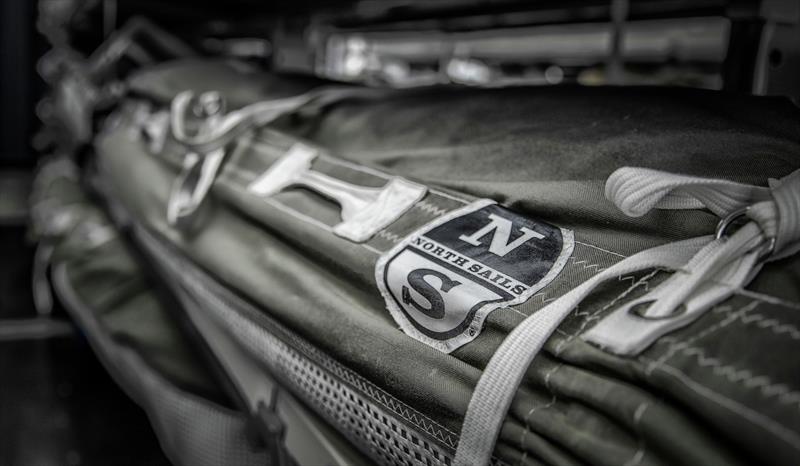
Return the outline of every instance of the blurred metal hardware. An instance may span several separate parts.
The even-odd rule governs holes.
[[[196,54],[179,39],[171,35],[144,18],[132,18],[123,28],[114,32],[87,59],[64,44],[57,43],[52,50],[42,56],[37,65],[38,72],[54,89],[52,95],[41,102],[37,109],[38,116],[47,126],[65,128],[65,132],[54,137],[56,143],[68,150],[89,142],[93,131],[93,115],[96,110],[106,108],[114,104],[127,91],[116,68],[125,57],[140,65],[152,64],[165,58],[190,57]]]
[[[262,196],[272,196],[290,187],[305,187],[340,204],[342,222],[333,227],[333,232],[337,235],[355,242],[363,242],[396,220],[424,196],[428,189],[424,186],[394,176],[382,189],[355,185],[312,170],[311,164],[318,154],[317,149],[298,143],[293,146],[265,172],[249,185],[248,190]]]
[[[219,148],[201,156],[195,153],[190,153],[185,156],[183,169],[173,183],[167,210],[167,219],[170,225],[184,230],[190,228],[198,210],[208,195],[225,157],[225,149]]]
[[[226,152],[224,147],[219,147],[200,155],[194,152],[186,153],[183,169],[173,184],[167,210],[167,219],[170,224],[182,229],[188,228],[197,211],[207,196],[224,160]],[[191,92],[183,92],[173,100],[171,115],[171,127],[175,138],[181,143],[192,139],[187,135],[184,118],[189,106],[196,117],[201,119],[197,134],[212,133],[223,117],[226,104],[218,92],[206,92],[195,98]]]
[[[258,102],[228,113],[223,97],[217,92],[206,92],[196,97],[191,91],[180,92],[172,101],[169,117],[169,124],[173,138],[187,149],[183,168],[173,185],[166,218],[170,224],[179,228],[189,228],[221,168],[229,145],[244,146],[244,140],[236,140],[249,132],[307,104],[322,106],[348,96],[368,97],[381,94],[367,90],[345,87],[321,88],[294,97]],[[371,192],[361,191],[355,194],[338,194],[347,191],[342,185],[328,186],[330,196],[344,202],[347,218],[353,218],[366,207],[363,202],[356,204],[358,197],[367,199],[366,203],[377,207],[379,202],[401,202],[403,206],[409,201],[399,199],[408,196],[410,182],[391,182],[381,196]],[[151,148],[163,147],[163,141],[157,140],[163,130],[161,121],[155,119],[156,114],[149,116],[151,127],[148,134],[148,124],[142,125],[142,130],[151,138]],[[341,227],[342,234],[354,241],[363,241],[377,231],[357,232],[349,229],[356,224],[348,223]],[[365,216],[378,213],[375,209],[366,211]],[[380,212],[386,215],[386,208]],[[373,218],[372,222],[380,221]]]
[[[474,85],[547,84],[552,81],[544,78],[544,72],[552,66],[558,66],[562,73],[559,83],[566,79],[577,80],[577,71],[594,67],[607,68],[603,82],[626,83],[640,78],[626,72],[623,63],[651,67],[682,67],[696,74],[718,75],[727,49],[730,21],[722,17],[693,18],[648,20],[624,22],[623,18],[614,23],[585,23],[536,26],[525,28],[446,33],[436,30],[380,32],[331,32],[318,52],[315,71],[319,75],[334,79],[402,87],[454,82]],[[707,87],[714,87],[718,80],[706,79]]]
[[[267,124],[276,118],[309,102],[319,95],[316,91],[292,97],[258,102],[226,114],[224,102],[218,93],[205,93],[196,98],[191,91],[183,91],[172,100],[170,115],[170,126],[173,138],[192,151],[205,152],[218,149],[253,128]],[[190,130],[194,125],[194,132]]]

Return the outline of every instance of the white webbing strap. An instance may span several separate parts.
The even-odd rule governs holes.
[[[190,134],[187,130],[186,118],[196,99],[203,100],[204,95],[196,97],[192,91],[185,91],[178,94],[171,103],[170,116],[170,126],[174,139],[192,151],[204,153],[221,148],[249,130],[265,125],[312,102],[319,107],[350,97],[369,97],[382,95],[380,90],[345,86],[319,88],[294,96],[257,102],[223,115],[224,105],[219,94],[213,93],[220,103],[214,103],[214,113],[205,118],[196,134]]]
[[[608,178],[605,195],[629,216],[642,216],[652,209],[693,209],[705,207],[721,217],[737,214],[743,208],[747,209],[743,214],[752,220],[729,237],[704,236],[659,246],[633,255],[599,273],[589,280],[527,318],[509,334],[488,363],[472,395],[464,421],[453,466],[480,465],[488,464],[500,428],[519,384],[531,362],[555,329],[574,308],[602,282],[623,275],[648,269],[661,268],[675,270],[675,274],[639,300],[643,303],[653,302],[643,314],[649,317],[671,315],[680,305],[706,309],[727,298],[735,289],[746,285],[758,271],[764,255],[769,254],[768,260],[793,255],[800,247],[800,170],[779,181],[771,181],[769,188],[741,184],[728,181],[676,175],[653,170],[627,167],[616,171]],[[710,285],[724,282],[724,287]]]

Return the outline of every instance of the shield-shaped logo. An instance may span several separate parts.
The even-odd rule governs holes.
[[[524,302],[555,278],[571,255],[574,241],[572,231],[521,216],[488,200],[481,200],[443,216],[403,240],[379,259],[376,268],[376,280],[390,312],[402,329],[409,335],[447,354],[478,336],[487,314],[495,309]]]

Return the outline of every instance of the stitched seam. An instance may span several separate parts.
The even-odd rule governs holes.
[[[397,243],[401,241],[403,239],[394,233],[390,232],[386,230],[379,230],[375,235],[383,238],[393,243]]]
[[[686,346],[677,351],[683,354],[694,358],[699,366],[705,368],[711,368],[711,372],[715,375],[723,377],[731,382],[742,386],[747,389],[758,389],[762,396],[766,398],[777,397],[779,404],[796,404],[800,409],[800,391],[794,390],[786,384],[774,382],[767,376],[753,374],[749,369],[741,369],[732,364],[725,365],[717,358],[709,357],[703,349],[695,346]]]
[[[557,298],[546,298],[547,293],[545,292],[539,292],[535,294],[528,300],[530,301],[534,299],[534,298],[541,297],[542,299],[542,303],[546,303],[554,300]]]
[[[620,281],[631,280],[631,286],[600,308],[590,313],[585,311],[579,311],[575,313],[575,316],[586,316],[582,326],[578,333],[590,322],[602,318],[598,315],[617,303],[624,298],[634,290],[640,286],[645,286],[645,291],[649,291],[649,280],[653,278],[660,270],[656,269],[647,274],[637,281],[635,276],[631,275],[622,276],[618,276],[616,280]]]
[[[599,268],[599,264],[585,264],[589,261],[574,261],[575,257],[571,256],[568,261],[570,263],[573,265],[583,265],[583,270],[594,268],[596,268],[594,273],[597,273],[605,269],[600,267]],[[535,294],[528,299],[525,303],[531,303],[536,298],[541,297],[541,303],[546,304],[550,302],[554,301],[558,298],[547,298],[547,294],[552,290],[546,291],[541,291]],[[519,312],[527,317],[530,314],[526,314]],[[563,271],[562,269],[562,274],[566,269],[566,265]],[[633,277],[630,278],[633,280]]]
[[[794,309],[800,309],[800,302],[789,301],[772,295],[752,291],[740,288],[737,288],[732,291],[739,295],[746,296],[752,299],[757,299],[763,302],[773,304],[779,304]],[[627,258],[629,256],[602,248],[593,244],[575,240],[575,244],[580,244],[605,253],[623,258]],[[713,283],[724,286],[730,286],[726,284],[712,280]]]
[[[777,304],[792,308],[800,308],[800,303],[790,301],[774,296],[742,289],[735,289],[734,293],[747,296],[753,299],[758,299],[764,302],[770,303],[770,300]],[[246,171],[237,167],[226,167],[225,171],[249,183],[253,181],[258,175],[254,172]],[[445,215],[448,211],[438,208],[423,201],[419,201],[415,206],[420,210],[437,215]],[[629,257],[625,255],[599,247],[593,244],[575,240],[575,243],[583,245],[602,252],[624,258]],[[584,265],[584,269],[600,266],[598,264]],[[587,261],[577,261],[576,266]],[[725,286],[726,284],[714,281],[714,283]],[[597,268],[597,273],[605,268]],[[574,260],[574,256],[569,259]]]
[[[793,340],[800,341],[800,329],[791,324],[783,322],[776,318],[772,317],[768,317],[763,314],[750,314],[748,315],[739,315],[738,317],[743,325],[753,325],[757,328],[769,331],[773,334],[780,336],[784,335]]]
[[[448,213],[449,211],[445,209],[436,206],[426,201],[418,201],[413,207],[417,209],[429,214],[436,216],[442,216]]]
[[[800,308],[800,303],[786,300],[775,296],[737,288],[733,293],[746,296],[752,299],[757,299],[763,302],[773,304],[777,304],[796,309]],[[257,173],[244,170],[234,166],[235,167],[226,167],[226,171],[242,179],[243,181],[252,182],[258,175]],[[624,258],[630,257],[629,256],[606,249],[600,247],[593,244],[581,241],[575,240],[575,243],[612,255]],[[431,205],[424,207],[419,205],[425,202],[420,200],[415,206],[419,206],[419,209],[430,213],[441,212],[437,215],[443,215],[448,212]],[[726,284],[711,280],[716,284],[726,286]],[[583,268],[588,268],[597,265],[587,265]],[[597,271],[603,270],[603,268],[598,268]],[[569,259],[574,260],[574,256]],[[583,261],[577,262],[582,263]]]
[[[657,359],[655,366],[650,366],[645,370],[648,375],[659,365],[664,363],[672,357],[677,352],[697,341],[735,322],[739,315],[743,314],[752,310],[759,304],[759,301],[753,301],[743,306],[736,311],[731,313],[725,318],[718,322],[691,336],[686,337],[683,339],[679,339],[672,337],[665,337],[660,340],[670,345],[662,356]],[[716,309],[730,309],[730,306],[718,306]]]
[[[800,340],[800,330],[795,325],[781,321],[780,319],[773,317],[768,317],[764,314],[746,313],[748,314],[737,314],[738,319],[741,321],[742,325],[753,325],[759,329],[766,330],[777,336],[783,336],[784,334],[793,340]],[[729,315],[731,314],[730,306],[720,306],[711,310],[715,314],[725,313]]]
[[[525,429],[521,435],[520,442],[520,448],[523,452],[523,454],[520,458],[518,465],[522,465],[525,461],[528,455],[528,452],[524,445],[524,441],[526,437],[530,432],[529,423],[529,418],[535,411],[547,409],[551,407],[556,403],[557,399],[556,395],[552,395],[551,400],[547,403],[542,405],[538,405],[531,408],[524,418]]]
[[[686,373],[675,367],[665,363],[658,366],[661,371],[679,380],[689,389],[699,395],[715,402],[721,406],[769,432],[776,434],[794,448],[800,451],[800,438],[797,433],[786,426],[771,418],[751,409],[737,401],[723,395],[689,377]],[[645,363],[652,364],[656,361],[640,355],[639,359]]]
[[[502,307],[497,309],[497,310],[504,309],[502,310],[507,310],[518,314],[524,317],[525,318],[529,317],[528,315],[512,307]]]
[[[586,316],[579,328],[557,344],[554,350],[556,356],[560,356],[565,345],[575,339],[586,327],[590,322],[599,319],[599,314],[610,308],[628,295],[640,286],[645,285],[647,290],[649,280],[655,276],[660,271],[657,269],[642,277],[639,281],[634,281],[632,285],[620,294],[600,308],[591,313],[580,311],[578,305],[574,312],[574,316]],[[630,279],[635,280],[633,276],[618,276],[619,281]]]
[[[640,465],[647,451],[646,440],[640,436],[638,438],[638,446],[637,450],[631,458],[623,466],[635,466]],[[634,413],[633,420],[634,427],[637,431],[640,426],[643,415],[650,406],[650,402],[646,401],[642,401],[637,407]]]
[[[737,321],[746,318],[746,313],[755,308],[760,302],[755,300],[734,312],[729,312],[726,318],[689,338],[681,340],[669,337],[662,340],[670,343],[670,347],[664,355],[649,366],[646,372],[650,374],[678,352],[695,359],[699,367],[710,368],[713,374],[724,378],[747,389],[758,388],[759,393],[766,398],[777,396],[779,404],[796,404],[800,409],[800,392],[784,383],[773,382],[768,376],[753,374],[749,369],[741,369],[732,364],[724,364],[717,358],[708,356],[704,350],[690,344]],[[726,312],[724,306],[715,312]]]
[[[548,371],[544,378],[545,387],[551,392],[551,400],[547,403],[543,405],[538,405],[531,408],[526,415],[523,420],[525,428],[520,438],[520,448],[523,452],[523,454],[520,458],[518,466],[522,465],[527,457],[528,453],[524,445],[524,441],[526,437],[530,432],[530,428],[529,421],[530,417],[535,411],[547,409],[553,406],[557,401],[557,397],[550,387],[549,382],[553,374],[563,366],[563,363],[559,363],[549,371]]]
[[[575,243],[583,245],[603,252],[620,257],[625,258],[629,257],[628,256],[612,251],[602,248],[593,244],[575,240]]]
[[[574,256],[570,257],[570,261],[572,261],[574,265],[583,265],[583,270],[587,270],[593,268],[595,268],[594,272],[595,274],[605,269],[598,264],[591,264],[586,260],[576,261]]]
[[[798,303],[779,298],[774,296],[739,288],[733,292],[741,296],[745,296],[750,298],[759,300],[764,303],[780,305],[795,310],[800,310],[800,303]]]

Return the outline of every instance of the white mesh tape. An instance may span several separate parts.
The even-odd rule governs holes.
[[[248,443],[246,435],[246,421],[243,415],[214,404],[202,398],[177,388],[149,367],[136,352],[115,342],[104,329],[95,316],[75,294],[70,284],[66,266],[58,265],[53,272],[55,289],[73,317],[85,332],[93,349],[105,367],[116,381],[146,412],[162,446],[172,462],[180,465],[203,466],[230,465],[261,466],[267,463],[265,452],[254,452]]]
[[[455,434],[397,400],[387,403],[388,394],[373,386],[369,393],[381,392],[380,404],[342,380],[339,373],[344,369],[340,366],[330,371],[332,360],[325,364],[326,368],[290,346],[272,333],[243,315],[243,308],[251,307],[249,314],[263,314],[200,274],[190,265],[160,244],[145,232],[139,230],[140,237],[151,251],[151,256],[168,271],[172,279],[183,285],[184,289],[194,296],[212,318],[245,348],[268,366],[270,371],[366,454],[379,463],[389,465],[426,466],[448,466],[452,458],[453,448],[457,442]],[[400,419],[421,427],[424,435]],[[386,409],[392,407],[403,407],[399,410]],[[352,379],[355,375],[351,374],[344,379]],[[370,385],[364,382],[355,386]],[[432,441],[431,437],[440,441]]]

